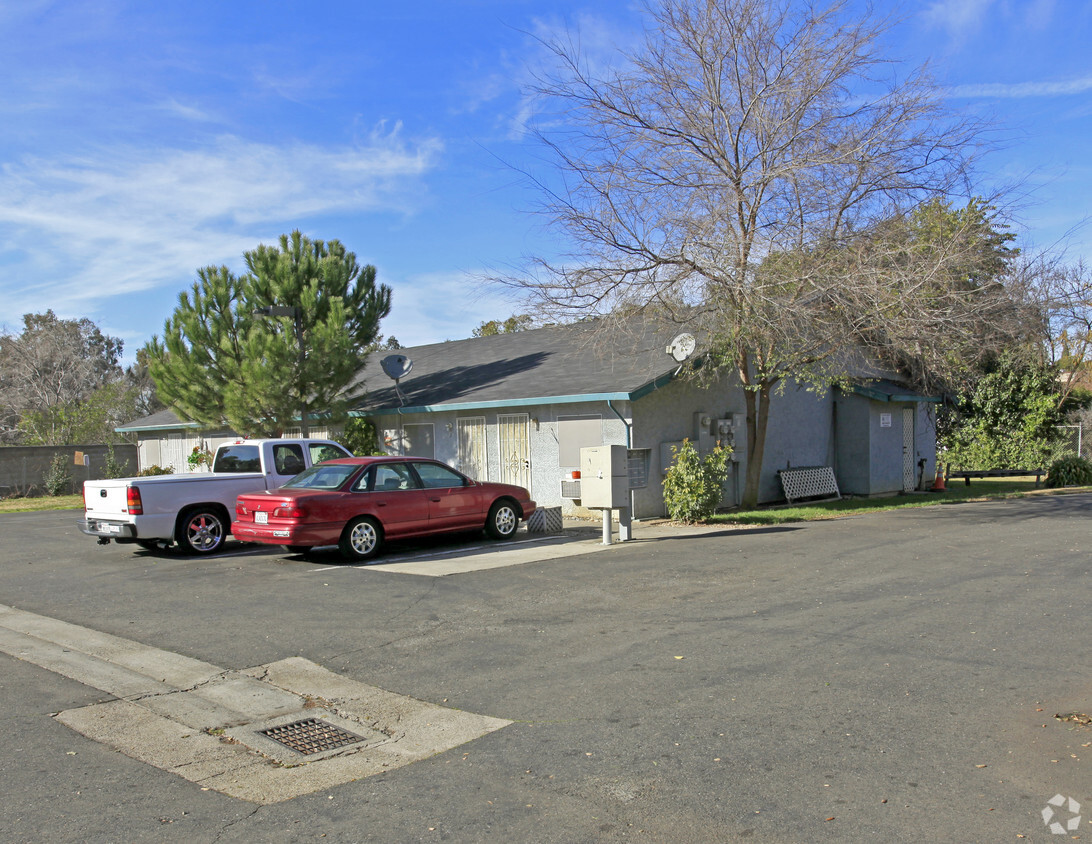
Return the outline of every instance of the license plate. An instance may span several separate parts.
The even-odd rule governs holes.
[[[268,518],[269,514],[266,512],[255,512],[255,523],[260,524],[268,524]]]
[[[110,533],[121,533],[121,525],[108,524],[104,526],[106,531]]]

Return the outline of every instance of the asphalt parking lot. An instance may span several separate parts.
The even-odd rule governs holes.
[[[859,841],[1053,841],[1092,836],[1092,727],[1053,716],[1088,714],[1092,708],[1090,496],[1072,495],[930,508],[773,529],[694,531],[636,527],[636,542],[601,547],[596,532],[497,549],[480,542],[401,549],[376,566],[346,566],[321,552],[308,558],[246,546],[209,559],[98,546],[74,529],[75,512],[0,515],[0,776],[5,784],[0,823],[6,841]],[[337,750],[307,765],[262,755],[248,723],[275,710],[292,719],[297,706],[367,733],[356,750]],[[1052,821],[1079,825],[1056,836],[1042,818],[1047,809]]]

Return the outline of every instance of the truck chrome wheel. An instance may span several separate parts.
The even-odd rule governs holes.
[[[202,508],[195,508],[183,514],[177,540],[183,551],[193,554],[212,554],[219,550],[223,544],[226,532],[225,523],[221,515],[211,510]]]

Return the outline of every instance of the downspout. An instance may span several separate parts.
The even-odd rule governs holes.
[[[632,426],[619,412],[612,403],[612,400],[608,399],[606,401],[608,406],[625,426],[626,434],[626,444],[627,450],[632,448],[631,430]],[[637,518],[634,508],[634,489],[629,489],[629,515],[632,520]]]
[[[626,443],[627,449],[632,449],[631,432],[631,425],[619,412],[614,406],[611,399],[607,399],[606,402],[608,406],[623,423],[626,430]]]

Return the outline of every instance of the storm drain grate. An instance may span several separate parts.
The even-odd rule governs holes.
[[[259,731],[259,733],[293,750],[305,755],[327,751],[362,741],[362,737],[319,719],[308,719]]]

